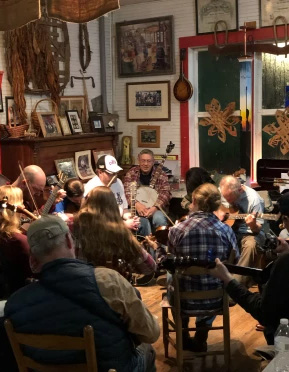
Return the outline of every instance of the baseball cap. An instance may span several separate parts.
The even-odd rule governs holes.
[[[37,220],[32,223],[29,228],[27,232],[28,243],[31,248],[36,245],[40,244],[41,241],[51,239],[63,234],[69,233],[69,229],[67,225],[61,218],[57,216],[50,215],[48,216],[44,216]]]
[[[289,192],[288,192],[281,196],[282,197],[278,200],[279,210],[282,215],[286,215],[289,216]]]
[[[96,164],[96,168],[99,169],[103,170],[111,174],[116,173],[122,170],[122,168],[118,166],[116,159],[113,156],[109,155],[102,155],[98,160]]]

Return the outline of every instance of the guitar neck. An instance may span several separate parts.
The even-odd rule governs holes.
[[[46,202],[44,206],[41,214],[42,216],[46,216],[48,215],[50,210],[56,199],[57,195],[58,192],[61,187],[60,187],[56,185],[52,191],[52,192]]]
[[[159,177],[163,167],[165,161],[167,157],[167,153],[159,164],[156,169],[153,177],[150,183],[149,187],[154,188],[157,180]]]
[[[270,220],[277,221],[279,217],[279,215],[273,214],[266,214],[260,213],[262,214],[257,214],[256,218],[261,218],[266,220]],[[246,218],[246,217],[251,214],[229,214],[229,215],[227,219],[232,220],[241,220]]]
[[[137,186],[136,182],[132,182],[132,183],[130,187],[131,196],[130,194],[130,200],[131,216],[132,218],[136,216],[136,205],[135,207],[136,201],[136,192]]]

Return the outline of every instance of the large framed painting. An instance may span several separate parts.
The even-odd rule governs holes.
[[[159,81],[157,82],[127,83],[126,85],[127,91],[127,121],[169,121],[171,117],[170,96],[170,81]]]
[[[196,30],[197,34],[201,34],[210,33],[214,32],[216,23],[220,21],[227,26],[227,30],[238,30],[238,0],[195,0],[196,8]]]
[[[161,17],[116,23],[117,46],[118,66],[118,73],[119,77],[143,76],[151,75],[174,74],[174,63],[173,20],[172,16]]]
[[[265,27],[274,25],[274,21],[277,17],[281,17],[278,20],[278,24],[284,24],[284,21],[289,20],[289,0],[259,0],[260,16],[260,27]]]
[[[153,126],[148,125],[144,126],[138,126],[138,147],[153,148],[159,148],[160,146],[160,126]]]

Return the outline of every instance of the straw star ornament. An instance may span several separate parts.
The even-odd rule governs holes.
[[[274,147],[278,146],[280,143],[280,150],[283,155],[287,154],[289,151],[289,107],[286,107],[284,111],[277,110],[275,115],[277,120],[278,125],[277,127],[275,122],[266,125],[263,129],[263,131],[272,136],[274,136],[269,139],[268,144],[269,146]]]

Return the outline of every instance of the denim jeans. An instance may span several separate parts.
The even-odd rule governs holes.
[[[133,371],[135,372],[156,372],[155,361],[155,355],[156,357],[155,351],[151,345],[150,344],[142,343],[136,349],[137,352],[139,356],[143,363],[138,363],[137,369]]]

